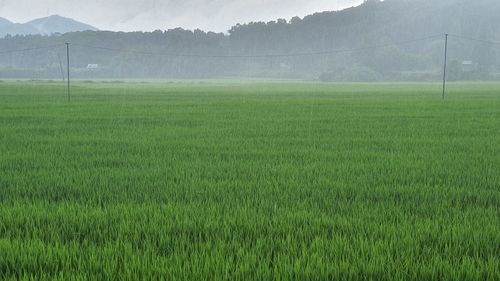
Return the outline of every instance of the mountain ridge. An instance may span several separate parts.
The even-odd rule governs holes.
[[[13,24],[12,22],[7,19],[0,17],[0,26],[10,25]]]
[[[85,31],[89,30],[92,31],[98,31],[98,29],[90,25],[68,18],[57,15],[52,15],[50,16],[36,19],[23,23],[15,23],[0,17],[0,38],[9,35],[13,36],[18,35],[50,35],[59,33],[62,34],[70,32]]]

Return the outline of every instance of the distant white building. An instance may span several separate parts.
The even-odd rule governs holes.
[[[97,64],[88,64],[87,67],[87,69],[91,70],[98,69],[99,67],[99,65]]]
[[[470,72],[475,70],[476,69],[476,65],[472,62],[474,61],[466,60],[464,61],[462,61],[462,71],[466,72]]]

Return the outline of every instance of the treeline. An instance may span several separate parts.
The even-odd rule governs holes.
[[[126,33],[122,32],[88,31],[49,36],[9,36],[0,40],[0,78],[56,78],[62,75],[60,71],[65,59],[64,42],[71,42],[72,71],[77,78],[196,78],[257,77],[307,79],[321,79],[325,81],[386,81],[411,80],[418,81],[439,79],[443,60],[444,34],[449,33],[489,41],[481,42],[455,37],[449,38],[450,79],[498,79],[497,73],[500,69],[499,46],[488,42],[500,41],[500,2],[496,0],[467,1],[463,0],[387,0],[382,2],[371,0],[360,6],[336,12],[324,12],[301,18],[235,25],[227,34],[179,29],[164,31]],[[4,50],[17,50],[37,46],[55,45],[60,43],[60,47],[41,50],[1,54]],[[443,35],[430,38],[431,35]],[[288,56],[282,54],[298,54]]]

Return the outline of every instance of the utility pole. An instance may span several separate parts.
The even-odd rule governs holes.
[[[71,99],[70,92],[70,43],[64,43],[66,44],[67,54],[67,87],[68,101],[69,103]]]
[[[446,78],[447,62],[447,58],[448,40],[448,34],[445,34],[445,44],[444,61],[444,66],[443,71],[444,69],[443,76],[443,91],[442,96],[443,100],[445,99],[446,83]]]

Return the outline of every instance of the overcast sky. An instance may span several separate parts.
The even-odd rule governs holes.
[[[284,18],[288,19],[296,15],[303,16],[316,12],[341,9],[359,4],[363,0],[0,0],[0,16],[15,22],[25,22],[35,18],[43,17],[55,14],[76,19],[95,26],[104,30],[114,30],[131,31],[140,30],[149,31],[157,29],[164,30],[177,27],[192,29],[199,28],[204,30],[221,31],[226,31],[233,25],[237,23],[244,23],[252,21],[266,21],[278,18]]]

